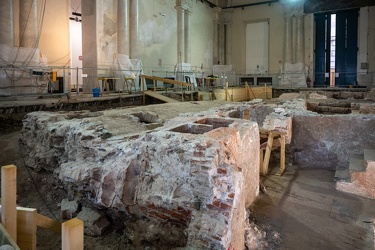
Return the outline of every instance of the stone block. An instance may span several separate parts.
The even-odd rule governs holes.
[[[109,221],[107,220],[105,216],[94,210],[89,208],[83,207],[81,212],[78,213],[77,218],[83,221],[84,223],[84,232],[86,235],[93,236],[101,236],[104,232],[110,225]]]
[[[79,205],[77,201],[76,200],[70,201],[67,199],[63,199],[61,203],[61,217],[64,219],[70,219],[74,218],[77,214],[79,209]]]

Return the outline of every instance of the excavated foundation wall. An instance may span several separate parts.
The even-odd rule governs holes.
[[[163,121],[154,112],[136,112],[123,109],[98,112],[36,112],[28,114],[25,120],[21,138],[22,152],[26,160],[26,165],[37,170],[44,169],[54,172],[67,189],[70,200],[78,199],[87,200],[97,206],[110,209],[123,221],[129,237],[135,245],[142,245],[142,241],[156,242],[160,245],[201,249],[243,249],[245,245],[245,237],[247,221],[246,209],[256,198],[259,188],[259,131],[257,123],[247,120],[229,117],[233,112],[242,115],[238,106],[197,113],[192,113]],[[188,106],[197,104],[185,104],[185,111]]]
[[[293,154],[294,164],[303,167],[334,169],[337,167],[348,165],[350,155],[361,154],[363,153],[364,148],[375,148],[375,115],[357,115],[353,114],[347,115],[321,115],[311,112],[295,112],[293,115],[293,137],[291,145],[288,147],[288,151]]]

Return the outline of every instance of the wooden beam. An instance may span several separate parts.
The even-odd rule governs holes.
[[[262,173],[265,177],[266,176],[268,172],[268,168],[269,164],[270,156],[272,148],[273,141],[274,135],[273,131],[271,131],[268,136],[267,145],[263,162],[263,169]]]
[[[43,215],[37,213],[36,218],[36,225],[43,228],[53,231],[57,233],[61,233],[61,223]]]
[[[249,86],[246,80],[245,85],[245,87],[246,101],[249,101],[250,100],[249,95]]]
[[[180,85],[182,87],[186,86],[187,87],[193,87],[193,84],[184,82],[182,81],[178,81],[170,79],[160,77],[144,75],[141,75],[141,78],[144,79],[149,79],[153,80],[160,81],[167,83],[176,85]]]
[[[282,134],[280,138],[281,142],[280,155],[280,172],[276,174],[278,175],[282,175],[285,171],[285,145],[286,139],[285,134]]]
[[[225,101],[228,101],[228,97],[229,93],[228,88],[228,81],[225,86]]]
[[[36,235],[37,231],[36,224],[36,217],[37,213],[36,209],[30,208],[17,207],[17,245],[22,249],[35,250],[36,248]]]
[[[259,153],[260,151],[260,159],[259,164],[260,162],[260,166],[259,170],[262,175],[263,171],[263,165],[264,153],[264,149],[262,148],[261,147]]]
[[[74,218],[62,224],[61,228],[62,230],[62,250],[79,250],[84,249],[84,222],[76,218]]]
[[[15,165],[9,165],[1,167],[1,193],[2,201],[1,199],[2,204],[1,215],[1,223],[14,241],[17,242],[17,222],[16,199],[16,171],[17,169]]]
[[[141,82],[142,87],[141,85],[142,88],[143,100],[143,105],[145,105],[145,78],[142,78],[141,80],[142,84]]]

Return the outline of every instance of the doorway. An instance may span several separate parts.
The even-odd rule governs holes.
[[[315,42],[315,78],[314,87],[333,87],[337,86],[342,87],[353,85],[356,85],[357,73],[358,32],[358,9],[351,10],[333,13],[321,13],[315,14],[315,33],[316,37]]]

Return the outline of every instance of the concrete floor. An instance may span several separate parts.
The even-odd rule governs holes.
[[[261,193],[252,208],[255,222],[261,229],[268,231],[266,238],[270,245],[267,249],[374,249],[374,232],[373,223],[375,216],[375,201],[335,190],[334,171],[318,169],[306,169],[288,165],[284,176],[275,176],[276,168],[272,169],[270,174],[262,180],[267,189],[267,193]],[[274,235],[270,232],[280,232],[280,239],[276,244]]]

